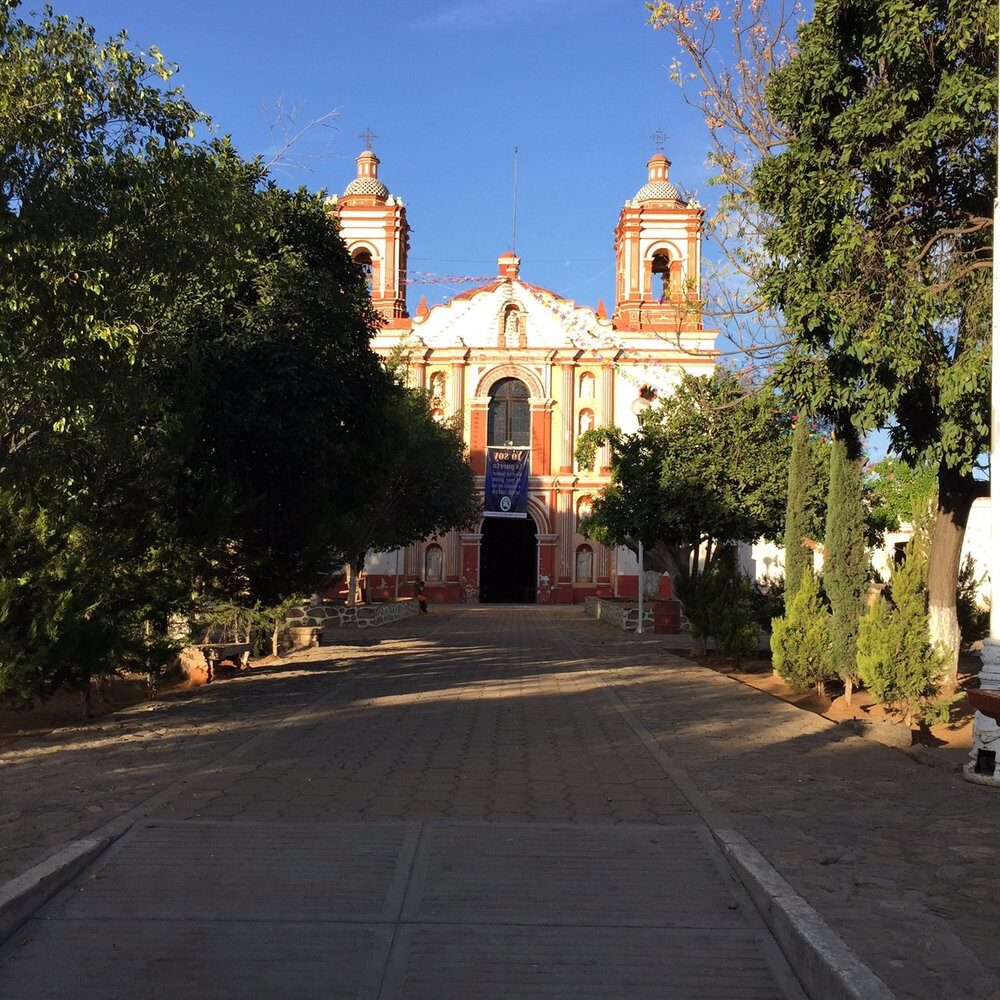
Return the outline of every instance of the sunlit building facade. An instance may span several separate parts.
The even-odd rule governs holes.
[[[479,487],[483,488],[488,448],[508,445],[530,449],[526,519],[484,517],[481,524],[370,558],[367,569],[370,596],[405,593],[420,578],[431,601],[578,603],[590,594],[630,596],[637,592],[637,564],[629,550],[606,547],[583,535],[580,526],[593,498],[609,480],[609,452],[600,450],[592,468],[581,468],[574,456],[579,435],[592,428],[610,424],[634,430],[640,410],[673,388],[683,371],[707,373],[714,363],[714,333],[704,329],[698,303],[704,209],[684,199],[669,178],[669,160],[658,152],[647,163],[648,179],[622,208],[614,235],[616,301],[610,316],[603,304],[584,306],[522,278],[520,259],[511,251],[498,256],[496,277],[429,309],[423,298],[411,315],[407,301],[407,257],[410,241],[405,205],[379,178],[379,158],[368,148],[357,158],[357,175],[330,205],[352,258],[368,272],[373,302],[385,321],[373,347],[385,356],[403,351],[412,385],[428,391],[436,416],[459,421]]]

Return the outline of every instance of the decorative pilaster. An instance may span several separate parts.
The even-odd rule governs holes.
[[[485,476],[486,462],[486,450],[489,397],[474,397],[470,403],[470,464],[475,475]]]
[[[451,415],[462,415],[464,406],[464,376],[465,364],[461,362],[456,362],[451,365],[450,386],[450,401]]]
[[[569,489],[559,489],[557,496],[557,518],[559,542],[558,547],[558,560],[557,579],[559,584],[571,585],[572,579],[573,551],[574,526],[573,491]]]
[[[538,578],[536,596],[538,604],[551,604],[551,593],[556,581],[555,563],[557,542],[558,536],[554,534],[538,534],[536,538],[538,543]]]
[[[542,401],[532,400],[530,405],[531,409],[531,458],[530,475],[538,477],[550,475],[551,463],[551,433],[552,404],[550,400]]]
[[[562,390],[560,402],[562,410],[560,447],[560,474],[572,474],[573,468],[575,397],[575,364],[570,363],[562,365]]]
[[[482,534],[478,533],[461,534],[462,566],[462,572],[460,580],[462,591],[462,603],[479,604],[479,578],[480,554]]]
[[[603,426],[612,426],[614,422],[614,365],[605,363],[602,367],[601,388],[601,418]],[[602,475],[610,474],[611,454],[611,448],[609,444],[601,445],[599,453],[598,467]]]

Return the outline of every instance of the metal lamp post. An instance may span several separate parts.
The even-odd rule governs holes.
[[[644,586],[644,570],[643,543],[640,538],[638,545],[638,560],[639,564],[638,577],[638,613],[637,634],[643,634],[643,608]]]

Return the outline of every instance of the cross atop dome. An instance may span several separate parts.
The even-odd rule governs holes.
[[[665,143],[668,136],[661,128],[657,128],[650,138],[653,140],[656,153],[664,153]]]
[[[364,142],[366,151],[373,151],[374,140],[378,137],[369,126],[359,135],[359,138]]]

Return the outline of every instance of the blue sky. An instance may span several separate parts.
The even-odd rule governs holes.
[[[685,104],[665,69],[675,53],[672,38],[649,27],[642,0],[383,0],[282,0],[55,0],[56,11],[88,19],[103,37],[125,26],[138,46],[156,45],[181,68],[179,79],[192,103],[209,114],[245,155],[273,152],[264,109],[280,99],[305,121],[337,108],[336,128],[315,134],[297,147],[309,170],[285,170],[276,176],[283,185],[342,191],[353,176],[363,128],[373,128],[384,182],[406,201],[411,229],[411,270],[447,275],[492,275],[511,238],[512,150],[519,147],[518,251],[523,259],[522,277],[594,306],[600,296],[611,306],[614,287],[613,229],[621,206],[644,182],[655,129],[666,131],[672,178],[705,201],[706,139],[700,120]],[[457,290],[435,285],[410,287],[410,310],[424,292],[432,304]]]

